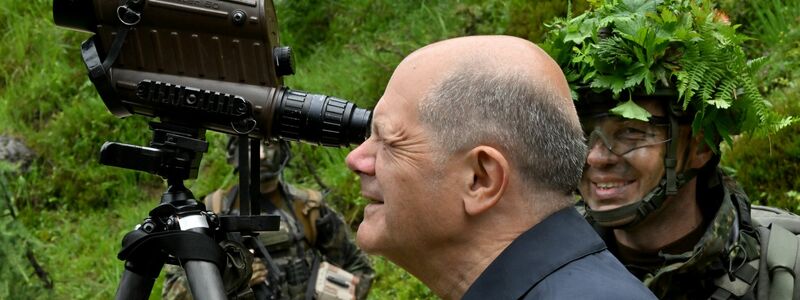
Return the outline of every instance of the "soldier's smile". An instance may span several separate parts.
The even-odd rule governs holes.
[[[630,180],[596,181],[592,180],[591,185],[592,183],[593,192],[600,198],[609,198],[617,195],[624,192],[625,188],[635,182],[635,180]]]
[[[634,184],[637,180],[632,180],[601,178],[595,179],[590,177],[589,191],[583,195],[586,201],[589,201],[594,210],[606,210],[615,208],[629,203],[636,200],[634,194],[636,191]]]

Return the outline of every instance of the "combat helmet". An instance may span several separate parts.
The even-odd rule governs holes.
[[[643,145],[617,147],[614,139],[597,132],[586,132],[590,143],[600,141],[611,152],[618,153],[658,143],[665,143],[667,149],[663,159],[665,170],[659,184],[637,202],[607,211],[593,211],[587,207],[588,214],[600,225],[606,227],[622,227],[635,225],[661,206],[666,196],[676,194],[682,185],[694,177],[699,169],[686,169],[676,173],[678,129],[679,124],[691,124],[693,134],[703,133],[705,143],[715,152],[714,158],[706,165],[715,167],[719,160],[719,144],[724,141],[732,145],[732,137],[741,133],[770,134],[792,123],[792,118],[779,116],[773,112],[760,93],[752,77],[762,59],[748,60],[741,46],[747,38],[736,31],[738,26],[730,24],[727,17],[708,0],[597,0],[590,10],[578,16],[559,19],[552,23],[542,46],[561,67],[570,84],[573,99],[584,123],[587,112],[596,112],[599,106],[605,114],[628,120],[636,120],[664,126],[667,130],[666,137]],[[659,100],[667,114],[664,120],[658,120],[634,101],[643,98]]]

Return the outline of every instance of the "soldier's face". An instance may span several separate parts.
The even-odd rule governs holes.
[[[449,217],[458,211],[457,201],[453,201],[453,193],[448,193],[447,177],[444,166],[438,166],[429,133],[419,120],[417,104],[424,95],[425,77],[402,63],[392,77],[383,95],[374,110],[371,136],[347,156],[347,166],[360,176],[362,196],[371,202],[364,209],[364,219],[357,231],[357,243],[365,251],[394,258],[428,248],[430,244],[446,240],[446,233],[458,226],[448,226]]]
[[[580,193],[591,209],[599,211],[605,211],[639,201],[657,185],[665,171],[663,159],[666,149],[666,143],[643,143],[643,147],[636,148],[622,155],[621,151],[610,151],[601,139],[594,139],[590,145],[584,172],[579,187]],[[654,116],[666,116],[658,101],[654,100],[636,101],[641,106],[646,109]],[[667,138],[668,130],[664,128],[654,128],[651,133],[655,137],[649,137],[660,141]],[[616,129],[632,131],[645,130],[638,127],[619,124],[613,124],[606,126]],[[619,133],[605,133],[611,138],[628,138],[625,136],[611,136]],[[582,120],[584,127],[589,122]],[[623,130],[618,134],[629,134]]]

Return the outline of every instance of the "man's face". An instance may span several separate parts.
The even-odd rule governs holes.
[[[592,210],[605,211],[639,201],[658,184],[665,170],[663,161],[668,137],[668,127],[660,123],[630,120],[613,117],[604,117],[596,118],[589,116],[581,119],[584,130],[589,136],[589,152],[579,188],[581,195]],[[646,109],[654,116],[663,118],[665,114],[658,101],[654,100],[636,101],[641,106]]]
[[[282,150],[279,142],[274,142],[270,144],[264,143],[260,148],[260,172],[263,174],[271,174],[271,177],[276,177],[283,167],[284,161],[282,160],[286,159],[286,155],[282,155]]]
[[[364,210],[364,219],[358,228],[357,244],[367,252],[380,254],[401,253],[404,248],[423,248],[426,244],[442,242],[444,231],[452,229],[448,224],[448,216],[457,211],[446,183],[448,179],[441,177],[447,167],[438,165],[429,132],[420,122],[417,105],[423,96],[424,84],[420,84],[420,75],[413,72],[414,67],[398,68],[374,110],[371,136],[347,156],[347,166],[361,177],[361,195],[371,201]]]

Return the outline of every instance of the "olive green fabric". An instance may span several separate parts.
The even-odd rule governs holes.
[[[795,277],[794,273],[796,266],[798,251],[798,238],[786,229],[780,226],[771,226],[770,235],[766,259],[767,259],[767,265],[770,270],[771,276],[771,281],[769,295],[769,299],[792,299],[795,286]]]
[[[358,299],[365,299],[374,277],[374,272],[366,255],[352,242],[349,230],[341,215],[326,205],[318,191],[301,189],[282,183],[279,187],[280,193],[274,193],[271,201],[281,216],[281,225],[278,231],[260,233],[259,238],[282,273],[278,284],[282,293],[282,299],[305,299],[312,272],[311,268],[316,257],[340,267],[360,278],[356,291]],[[162,295],[163,299],[178,300],[192,299],[188,287],[188,283],[182,269],[169,264],[166,268],[166,273]],[[238,198],[228,213],[223,207],[223,213],[238,214]],[[210,207],[219,208],[212,199]],[[228,194],[230,190],[226,193],[216,192],[212,195]]]
[[[800,235],[800,216],[777,208],[755,205],[752,209],[753,221],[764,228],[769,228],[768,232],[761,236],[767,236],[766,240],[762,240],[763,247],[767,253],[763,266],[769,270],[763,273],[774,278],[769,282],[770,290],[764,293],[764,297],[772,300],[785,299],[800,299]],[[792,276],[790,269],[794,271],[793,282],[788,278]],[[780,245],[782,243],[787,245]]]

